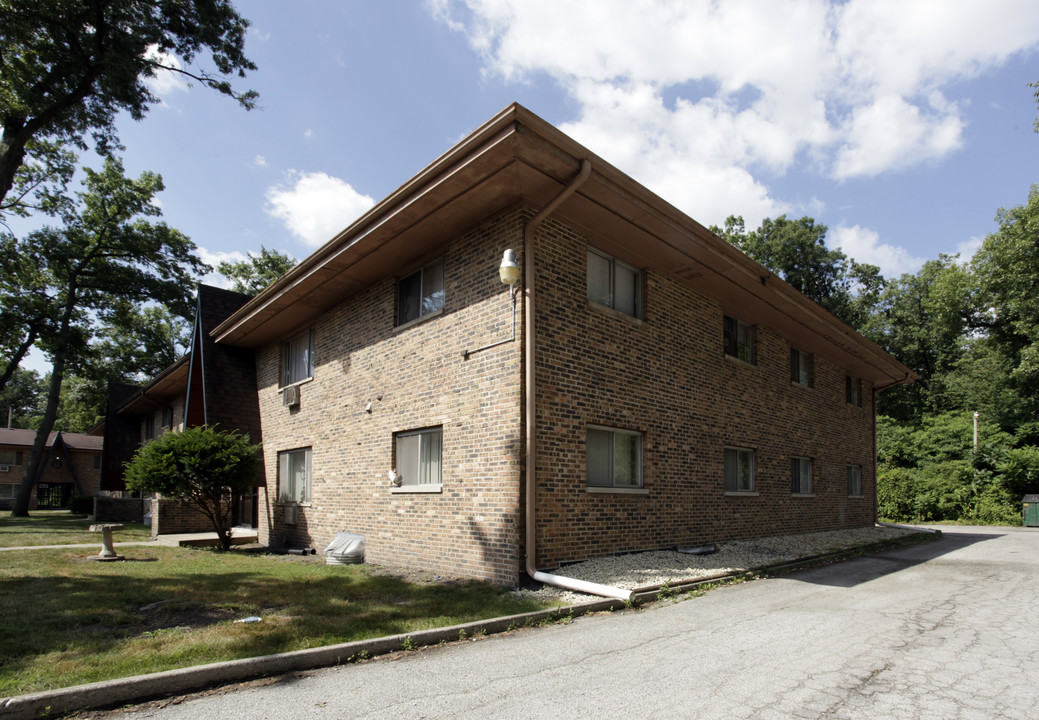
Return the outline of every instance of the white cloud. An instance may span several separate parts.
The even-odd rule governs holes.
[[[965,263],[971,261],[974,255],[981,247],[984,241],[984,237],[975,236],[961,242],[956,248],[955,253],[959,255],[959,260]]]
[[[228,279],[216,271],[217,265],[222,262],[239,262],[249,259],[247,255],[239,251],[228,252],[216,251],[212,251],[199,246],[198,251],[199,256],[205,263],[214,269],[203,277],[201,281],[205,284],[226,289],[230,289],[232,282]]]
[[[776,214],[786,208],[762,182],[763,173],[781,174],[798,163],[821,175],[839,179],[869,177],[943,159],[964,144],[964,101],[946,99],[953,83],[982,74],[1039,43],[1039,14],[1033,0],[992,0],[983,4],[942,0],[877,0],[762,2],[758,0],[604,0],[564,3],[553,0],[428,0],[432,13],[447,26],[465,34],[484,62],[484,72],[517,81],[544,74],[555,80],[578,106],[578,118],[564,130],[694,216],[711,223],[722,213],[741,212],[749,222],[757,213]]]
[[[157,69],[154,75],[144,78],[145,84],[151,92],[160,98],[164,98],[176,91],[185,91],[189,88],[183,76],[171,70]],[[183,67],[178,58],[168,53],[159,53],[157,45],[151,45],[144,54],[147,59],[158,63],[165,67],[179,69]]]
[[[261,155],[256,155],[254,161],[254,165],[261,167],[266,167],[268,163],[265,157]]]
[[[303,134],[304,138],[310,138],[314,135],[312,129],[309,128],[305,130]]]
[[[304,173],[293,171],[290,177],[291,187],[270,187],[266,192],[268,214],[282,221],[292,234],[307,245],[315,247],[326,242],[374,205],[373,199],[358,192],[344,180],[321,173]]]
[[[879,235],[876,231],[856,225],[851,227],[839,226],[831,231],[830,236],[835,246],[841,249],[844,254],[861,263],[867,263],[879,266],[883,275],[890,278],[901,276],[902,274],[916,272],[924,263],[925,259],[912,256],[908,251],[901,247],[881,242]]]

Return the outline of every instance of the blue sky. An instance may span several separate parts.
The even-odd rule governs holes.
[[[224,96],[158,77],[162,102],[141,122],[120,122],[127,172],[159,171],[168,187],[160,198],[165,221],[189,235],[209,262],[240,258],[264,245],[301,259],[511,101],[518,101],[704,224],[721,224],[728,214],[742,214],[751,229],[764,217],[809,215],[830,227],[828,242],[860,261],[877,263],[888,277],[913,270],[940,253],[970,254],[994,226],[996,209],[1025,202],[1030,185],[1039,181],[1039,135],[1031,129],[1037,108],[1028,82],[1039,80],[1039,2],[987,0],[801,2],[642,2],[634,0],[387,0],[383,2],[238,0],[237,7],[251,22],[246,51],[259,68],[237,85],[259,91],[261,108],[248,113]]]

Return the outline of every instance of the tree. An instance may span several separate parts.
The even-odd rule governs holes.
[[[256,481],[260,461],[259,446],[251,444],[248,437],[235,431],[222,432],[213,427],[198,426],[186,429],[182,432],[168,432],[142,446],[126,466],[124,477],[128,490],[144,492],[158,492],[164,497],[189,504],[209,518],[224,550],[231,548],[231,497],[250,489]]]
[[[839,250],[829,249],[824,242],[828,227],[816,223],[812,218],[804,217],[793,221],[782,215],[774,220],[766,218],[757,230],[747,233],[741,216],[729,216],[724,229],[711,228],[715,232],[791,285],[844,321],[851,323],[855,320],[852,305],[851,284],[858,279],[852,276],[848,258]]]
[[[233,262],[220,262],[217,267],[217,271],[229,279],[233,281],[232,290],[249,295],[255,295],[279,278],[295,265],[295,260],[290,257],[275,250],[267,250],[262,244],[259,254],[250,253],[248,260]]]
[[[972,260],[972,269],[977,279],[978,290],[972,322],[975,329],[984,332],[1006,355],[1011,368],[1011,376],[1018,391],[1029,402],[1029,411],[1033,418],[1039,421],[1039,186],[1033,186],[1026,204],[999,210],[996,217],[1000,229],[988,236]]]
[[[28,163],[38,171],[61,160],[54,152],[69,145],[85,148],[85,137],[89,132],[98,151],[106,155],[119,147],[114,118],[123,110],[138,121],[157,99],[145,82],[160,72],[174,72],[231,97],[247,108],[253,108],[258,95],[251,91],[234,91],[228,77],[242,77],[256,66],[244,55],[244,41],[248,23],[227,0],[0,0],[0,119],[3,131],[0,141],[0,211],[15,204],[4,202],[16,181],[16,173]],[[216,71],[183,68],[181,61],[190,64],[207,50]],[[28,189],[40,187],[39,178],[21,187],[20,196]]]
[[[974,290],[973,280],[967,268],[954,256],[940,255],[938,260],[927,261],[917,274],[908,273],[888,283],[875,308],[862,328],[864,334],[919,374],[920,378],[916,383],[885,391],[880,397],[879,412],[901,419],[920,418],[925,411],[937,412],[952,409],[945,394],[944,379],[963,355],[966,344],[965,336]]]
[[[2,415],[0,422],[5,426],[16,428],[31,428],[33,417],[37,416],[37,402],[43,391],[42,379],[36,371],[23,369],[18,369],[13,375],[10,381],[0,393],[0,411]]]
[[[30,260],[17,268],[31,275],[21,284],[32,287],[42,303],[50,308],[50,321],[42,331],[41,342],[52,363],[46,405],[14,505],[13,515],[26,517],[32,486],[43,456],[46,439],[55,422],[66,370],[73,369],[89,356],[89,342],[96,327],[113,321],[121,304],[159,302],[186,318],[192,311],[191,297],[194,278],[208,268],[195,256],[195,245],[185,236],[162,223],[147,220],[162,213],[153,203],[154,195],[163,188],[161,177],[153,173],[145,173],[135,180],[126,178],[120,161],[109,158],[100,172],[86,169],[85,191],[78,193],[77,214],[68,217],[63,228],[46,227],[31,233],[22,241],[11,241],[15,253]]]

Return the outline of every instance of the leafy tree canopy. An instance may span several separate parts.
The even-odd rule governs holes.
[[[192,427],[176,433],[168,432],[142,446],[125,468],[124,476],[127,488],[134,491],[160,493],[163,497],[183,502],[193,506],[209,518],[224,550],[231,548],[230,498],[251,488],[256,483],[260,459],[259,446],[251,444],[248,437],[235,431],[223,432],[211,427]]]
[[[854,325],[857,319],[852,300],[852,286],[861,280],[865,283],[879,279],[879,269],[872,266],[857,265],[854,272],[851,261],[839,250],[828,248],[825,242],[827,228],[808,217],[792,220],[783,215],[775,219],[764,219],[758,229],[747,233],[742,216],[729,216],[724,228],[711,228],[715,232],[791,285],[844,321]]]
[[[109,158],[100,171],[86,169],[85,190],[77,195],[76,213],[67,215],[64,227],[46,227],[28,234],[24,240],[6,239],[2,247],[20,260],[12,268],[21,274],[11,282],[36,300],[24,316],[11,315],[18,329],[14,337],[28,337],[42,316],[38,332],[41,346],[52,362],[46,405],[29,462],[26,466],[15,504],[15,515],[27,515],[29,496],[47,435],[54,426],[66,370],[78,371],[90,358],[90,340],[100,327],[116,327],[125,322],[130,308],[139,308],[148,303],[160,303],[183,317],[191,316],[194,279],[208,268],[196,257],[194,244],[184,235],[162,223],[151,220],[162,213],[152,200],[162,188],[161,176],[146,172],[136,179],[126,178],[120,161]]]
[[[248,109],[255,105],[257,93],[233,89],[229,78],[256,68],[243,52],[247,23],[226,0],[0,0],[0,119],[4,133],[0,137],[0,209],[14,210],[17,203],[6,201],[20,168],[26,167],[15,197],[23,201],[40,189],[36,201],[45,205],[56,197],[71,175],[69,156],[61,154],[67,146],[85,147],[85,136],[90,134],[99,152],[106,154],[119,147],[114,121],[120,110],[139,120],[158,99],[145,83],[159,72],[174,72],[232,97]],[[213,69],[191,69],[193,61],[208,52]],[[57,185],[45,190],[44,180],[57,177]]]
[[[281,253],[275,250],[269,250],[261,245],[260,253],[249,253],[249,259],[235,262],[220,262],[217,267],[217,271],[229,279],[233,281],[232,290],[251,295],[257,294],[280,277],[295,265],[295,260],[286,254]]]

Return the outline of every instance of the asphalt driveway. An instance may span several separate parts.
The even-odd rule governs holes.
[[[722,588],[703,596],[639,611],[597,615],[562,624],[409,653],[365,663],[277,679],[160,708],[149,706],[111,713],[109,717],[181,719],[403,718],[620,718],[643,717],[716,718],[975,718],[982,719],[1039,717],[1039,633],[1034,612],[1039,605],[1039,530],[1020,528],[951,528],[942,540],[787,576]]]

